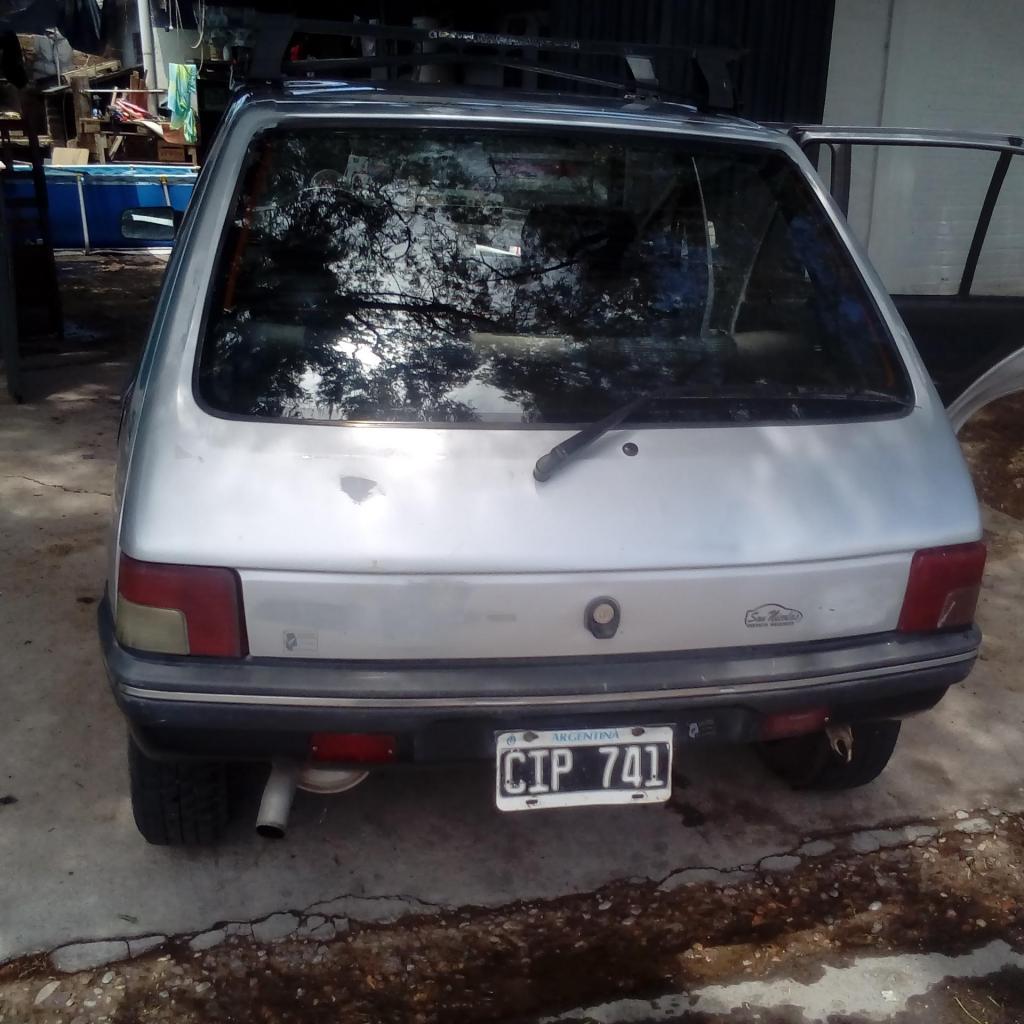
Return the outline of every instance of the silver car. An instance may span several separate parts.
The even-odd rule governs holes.
[[[124,407],[107,591],[99,627],[113,693],[130,726],[131,793],[138,829],[153,844],[212,843],[229,819],[228,765],[245,759],[270,766],[258,829],[282,836],[295,787],[340,793],[378,767],[463,759],[490,762],[497,809],[511,812],[594,804],[656,804],[670,797],[673,761],[703,742],[756,743],[769,766],[798,788],[845,788],[874,780],[892,756],[903,716],[930,708],[971,671],[981,638],[973,622],[985,558],[977,500],[947,414],[902,320],[799,144],[800,135],[672,104],[303,83],[248,93],[230,109],[179,231],[150,337]]]

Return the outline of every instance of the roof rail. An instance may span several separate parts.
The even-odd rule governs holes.
[[[736,105],[736,93],[729,66],[743,55],[741,50],[722,47],[619,43],[437,28],[383,25],[372,23],[299,18],[277,13],[261,15],[259,32],[249,58],[248,79],[276,81],[288,77],[336,74],[358,69],[474,64],[516,69],[647,100],[662,97],[655,71],[655,58],[670,54],[690,60],[702,79],[707,91],[706,100],[695,105],[707,110],[732,111]],[[339,58],[286,59],[293,37],[298,33],[417,43],[420,48],[410,53],[371,54]],[[610,56],[622,58],[631,74],[631,80],[586,75],[558,65],[538,62],[540,53],[567,56]],[[528,51],[530,59],[506,51]],[[694,104],[695,97],[675,97]],[[426,43],[441,49],[422,50]]]

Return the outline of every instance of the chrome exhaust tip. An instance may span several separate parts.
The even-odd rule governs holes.
[[[257,818],[256,829],[257,833],[265,838],[280,839],[285,836],[289,816],[301,769],[298,762],[285,759],[274,760],[264,790]]]

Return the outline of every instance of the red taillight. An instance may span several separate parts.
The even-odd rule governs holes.
[[[142,562],[120,554],[118,581],[118,597],[132,604],[126,607],[138,616],[138,611],[132,608],[173,610],[183,616],[187,637],[187,650],[179,653],[221,657],[239,657],[248,654],[239,578],[231,569]]]
[[[820,707],[799,711],[770,714],[763,717],[759,729],[759,738],[763,741],[767,741],[803,735],[823,730],[828,721],[829,713],[827,708]]]
[[[318,762],[336,762],[379,763],[397,760],[397,741],[395,736],[382,734],[316,733],[312,735],[310,752],[311,760]]]
[[[900,632],[922,632],[966,626],[973,622],[986,558],[985,543],[976,542],[918,551],[913,558],[898,627]]]

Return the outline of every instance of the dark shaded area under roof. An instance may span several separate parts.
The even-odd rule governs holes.
[[[414,16],[429,15],[445,27],[530,34],[536,31],[554,36],[603,41],[726,47],[745,51],[745,56],[732,71],[738,94],[738,112],[753,119],[819,123],[823,112],[834,7],[834,0],[553,0],[528,6],[521,0],[494,0],[483,10],[478,2],[455,0],[440,4],[417,0],[363,0],[342,4],[320,0],[251,0],[224,5],[293,14],[300,18],[373,18],[389,25],[408,25]],[[667,95],[694,96],[691,61],[669,57],[658,60],[657,77]],[[613,57],[578,56],[563,63],[582,74],[619,77],[622,69]]]
[[[42,34],[48,29],[56,27],[68,40],[74,48],[86,53],[102,53],[103,43],[101,25],[101,10],[96,0],[35,0],[27,4],[22,0],[15,2],[0,0],[0,27],[24,34]]]

